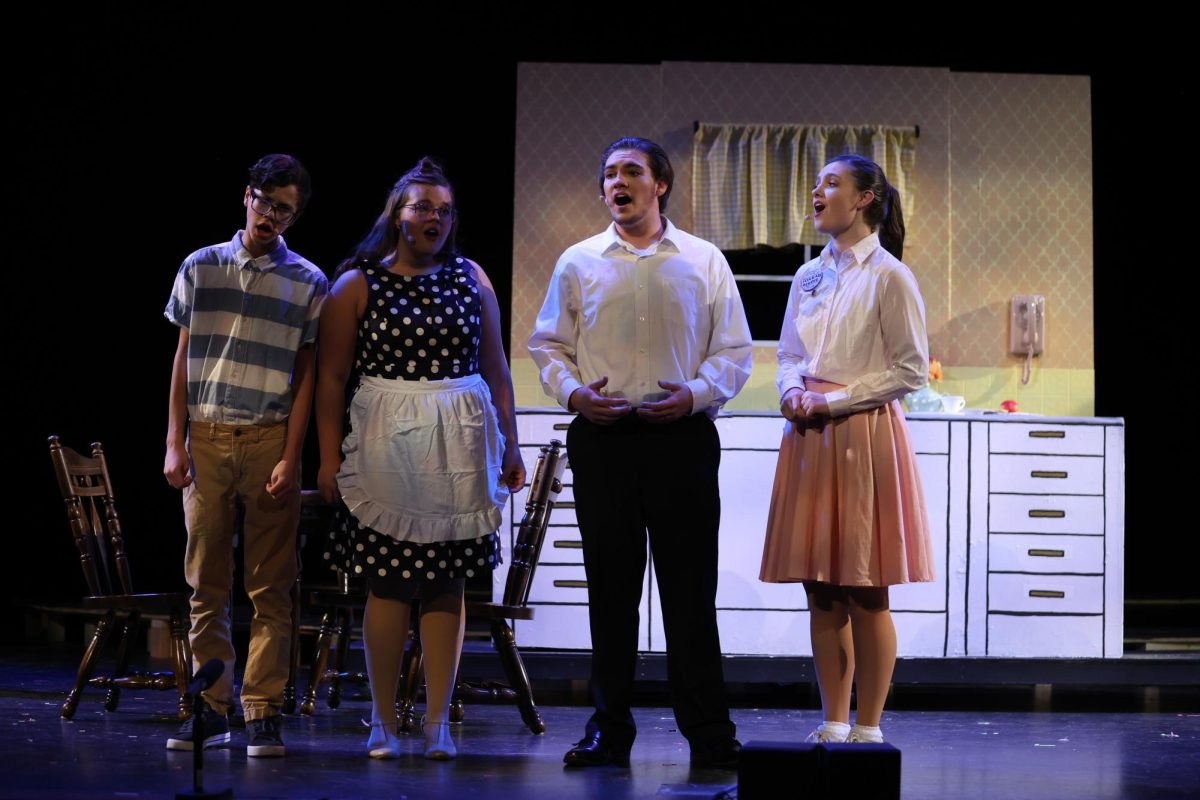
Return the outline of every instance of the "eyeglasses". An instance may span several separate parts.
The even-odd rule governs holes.
[[[272,216],[279,225],[289,224],[297,218],[298,212],[287,206],[277,204],[268,199],[256,189],[251,189],[251,208],[258,214],[265,217]]]
[[[426,216],[433,214],[443,221],[451,219],[456,215],[456,209],[448,205],[439,207],[435,207],[430,203],[426,201],[422,201],[414,204],[409,204],[398,206],[401,208],[406,208],[410,209],[420,216]]]

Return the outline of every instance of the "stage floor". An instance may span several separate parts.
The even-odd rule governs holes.
[[[398,761],[374,762],[364,755],[366,732],[359,720],[370,712],[362,693],[352,693],[336,711],[320,705],[314,717],[288,716],[283,731],[289,755],[282,759],[250,759],[245,756],[245,734],[236,718],[231,748],[206,751],[204,781],[207,790],[231,788],[237,798],[558,798],[565,800],[668,797],[713,798],[736,786],[736,772],[689,770],[687,744],[677,732],[669,708],[637,708],[639,732],[630,768],[563,770],[561,756],[580,735],[590,710],[579,706],[541,706],[546,735],[530,736],[512,706],[467,706],[467,718],[453,733],[461,756],[450,763],[423,760],[420,736],[403,737],[404,755]],[[905,798],[1155,798],[1200,797],[1200,708],[1193,713],[1127,713],[963,711],[900,711],[884,713],[883,727],[888,740],[902,751],[902,791]],[[8,766],[0,783],[0,798],[169,797],[192,786],[192,754],[165,751],[165,738],[175,729],[173,692],[125,692],[118,712],[104,712],[102,690],[88,689],[74,720],[61,721],[58,708],[72,679],[73,667],[56,652],[4,658],[0,668],[0,708],[4,721],[0,755]],[[735,708],[734,717],[741,742],[796,740],[820,722],[818,710]],[[796,775],[795,797],[812,797],[803,775]],[[855,797],[852,786],[842,796]]]

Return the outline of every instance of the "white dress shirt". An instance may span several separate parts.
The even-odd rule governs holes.
[[[681,231],[665,218],[662,238],[641,251],[619,237],[614,223],[603,232],[568,248],[557,263],[528,345],[546,392],[567,409],[570,395],[580,387],[608,375],[609,381],[601,394],[628,399],[633,406],[664,399],[669,393],[658,386],[658,380],[688,384],[693,397],[692,412],[715,417],[719,407],[736,395],[750,375],[752,356],[751,336],[739,293],[725,257],[713,244]]]
[[[928,345],[923,301],[911,270],[880,246],[878,234],[872,233],[834,259],[831,242],[817,258],[801,267],[793,280],[781,333],[778,351],[777,384],[781,398],[790,388],[804,388],[804,377],[845,385],[844,389],[824,394],[834,417],[881,406],[925,385],[928,379]]]

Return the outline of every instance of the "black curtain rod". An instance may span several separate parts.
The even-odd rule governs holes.
[[[920,125],[913,125],[914,129],[916,138],[920,137]],[[693,133],[697,132],[700,124],[702,124],[697,120],[693,122]]]

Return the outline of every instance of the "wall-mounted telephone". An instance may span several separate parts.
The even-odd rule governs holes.
[[[1041,295],[1017,295],[1012,298],[1010,317],[1010,336],[1009,349],[1011,354],[1023,356],[1025,361],[1022,373],[1022,384],[1028,384],[1030,378],[1032,358],[1043,354],[1045,345],[1045,298]]]

